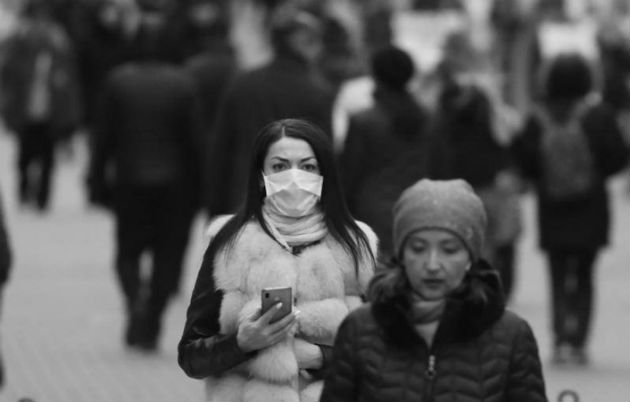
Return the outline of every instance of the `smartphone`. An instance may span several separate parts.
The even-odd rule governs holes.
[[[263,314],[278,303],[282,303],[282,307],[275,313],[270,322],[273,323],[281,319],[291,312],[293,303],[292,294],[292,287],[277,287],[275,288],[266,288],[261,291],[261,313]]]

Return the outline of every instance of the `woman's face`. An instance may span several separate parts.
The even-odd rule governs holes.
[[[412,233],[405,242],[402,253],[402,262],[413,291],[421,298],[427,300],[436,300],[445,298],[447,294],[458,286],[462,281],[471,263],[470,255],[463,243],[457,236],[448,231],[440,229],[424,229]]]
[[[310,145],[305,141],[300,139],[289,137],[282,137],[270,146],[263,163],[263,171],[266,176],[270,175],[274,173],[278,173],[288,169],[300,169],[313,174],[320,174],[319,167],[316,157]]]

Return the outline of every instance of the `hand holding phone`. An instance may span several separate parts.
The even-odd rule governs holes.
[[[250,317],[241,321],[237,331],[237,343],[240,349],[245,352],[249,352],[266,348],[284,339],[292,330],[296,322],[296,314],[292,313],[292,295],[291,288],[275,288],[273,289],[264,289],[261,293],[262,302],[261,309],[252,313]]]
[[[269,323],[273,323],[278,321],[287,315],[292,311],[293,298],[292,297],[292,287],[277,287],[275,288],[266,288],[261,291],[261,314],[265,314],[268,310],[279,303],[282,304]]]

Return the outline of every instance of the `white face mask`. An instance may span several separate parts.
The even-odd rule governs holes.
[[[323,184],[323,176],[311,173],[298,169],[289,169],[281,172],[263,176],[267,197],[267,202],[271,203],[280,214],[292,217],[301,217],[307,215],[312,212],[320,198]]]

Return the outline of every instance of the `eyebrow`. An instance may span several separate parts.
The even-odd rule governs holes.
[[[289,159],[277,156],[274,156],[270,159],[277,159],[283,162],[289,162]],[[299,160],[301,161],[299,162],[304,162],[313,159],[317,159],[313,156],[309,156],[311,157],[307,157]]]

